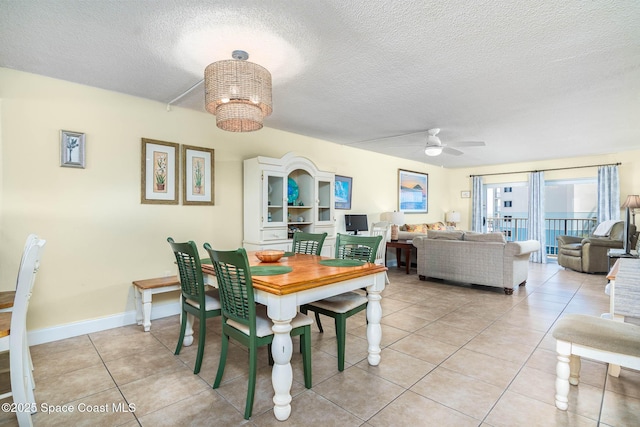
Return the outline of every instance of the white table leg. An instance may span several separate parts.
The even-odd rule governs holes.
[[[282,321],[273,320],[273,326],[274,338],[272,344],[272,355],[274,360],[274,364],[272,370],[272,383],[275,393],[273,398],[274,406],[274,414],[277,419],[281,421],[287,420],[291,413],[291,402],[292,398],[290,394],[293,376],[290,362],[292,355],[292,340],[290,334],[291,328],[290,319]]]
[[[141,292],[142,300],[143,323],[144,331],[146,332],[150,331],[151,322],[150,317],[151,319],[151,310],[152,292],[149,290],[145,290]]]
[[[187,313],[187,318],[186,322],[185,335],[183,342],[183,345],[188,347],[188,346],[192,345],[193,341],[193,331],[194,315],[190,313]]]
[[[133,287],[134,291],[134,297],[136,312],[136,319],[137,325],[143,325],[143,313],[141,297],[141,293],[139,289],[135,286]]]
[[[381,351],[380,345],[382,335],[380,322],[382,315],[382,310],[380,302],[382,298],[379,291],[368,289],[368,295],[367,293],[368,303],[366,311],[368,323],[367,326],[368,354],[368,361],[371,366],[376,366],[380,363],[381,357],[380,355]]]
[[[571,343],[561,341],[557,341],[557,354],[556,377],[555,386],[556,390],[555,399],[555,404],[558,409],[566,411],[568,408],[568,397],[570,386],[570,367],[571,347]]]

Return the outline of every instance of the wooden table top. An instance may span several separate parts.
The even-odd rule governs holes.
[[[15,291],[0,291],[0,309],[5,309],[13,307],[14,303],[15,295]]]
[[[7,336],[10,334],[11,317],[12,312],[2,312],[4,313],[0,313],[0,338]]]
[[[292,268],[291,272],[279,275],[263,276],[252,275],[254,289],[260,290],[277,295],[285,295],[326,285],[386,271],[386,267],[371,263],[366,263],[361,266],[351,267],[333,267],[320,264],[320,260],[333,258],[313,255],[295,254],[291,256],[281,258],[279,262],[273,263],[264,263],[257,259],[254,252],[247,253],[250,266],[287,266]],[[215,275],[215,273],[211,264],[202,264],[203,273]]]

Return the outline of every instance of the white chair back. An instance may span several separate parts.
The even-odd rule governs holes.
[[[385,265],[386,251],[386,242],[389,241],[390,223],[385,221],[381,221],[372,224],[372,228],[370,234],[372,236],[376,236],[380,235],[384,237],[383,238],[379,246],[377,251],[375,263],[379,265]]]
[[[34,411],[36,406],[33,390],[33,382],[27,338],[26,321],[29,302],[31,297],[43,250],[46,241],[34,235],[30,235],[25,246],[18,274],[15,299],[11,315],[10,334],[2,339],[8,338],[9,344],[10,362],[11,393],[14,402],[24,408],[33,405]],[[32,426],[31,411],[18,411],[17,416],[19,426]]]

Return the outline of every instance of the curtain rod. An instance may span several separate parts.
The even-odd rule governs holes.
[[[617,162],[619,163],[606,164],[590,165],[570,167],[533,170],[525,171],[510,172],[492,173],[486,174],[470,175],[471,178],[478,176],[489,176],[498,175],[513,174],[524,173],[539,172],[552,171],[563,170],[576,169],[596,167],[605,166],[618,166],[623,163]]]

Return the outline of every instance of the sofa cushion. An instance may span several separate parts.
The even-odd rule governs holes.
[[[466,232],[464,235],[464,241],[487,242],[494,242],[505,243],[506,241],[503,234],[499,232],[486,233]]]
[[[463,240],[464,231],[459,231],[455,230],[453,231],[431,230],[427,230],[427,238],[431,239],[454,240]]]

